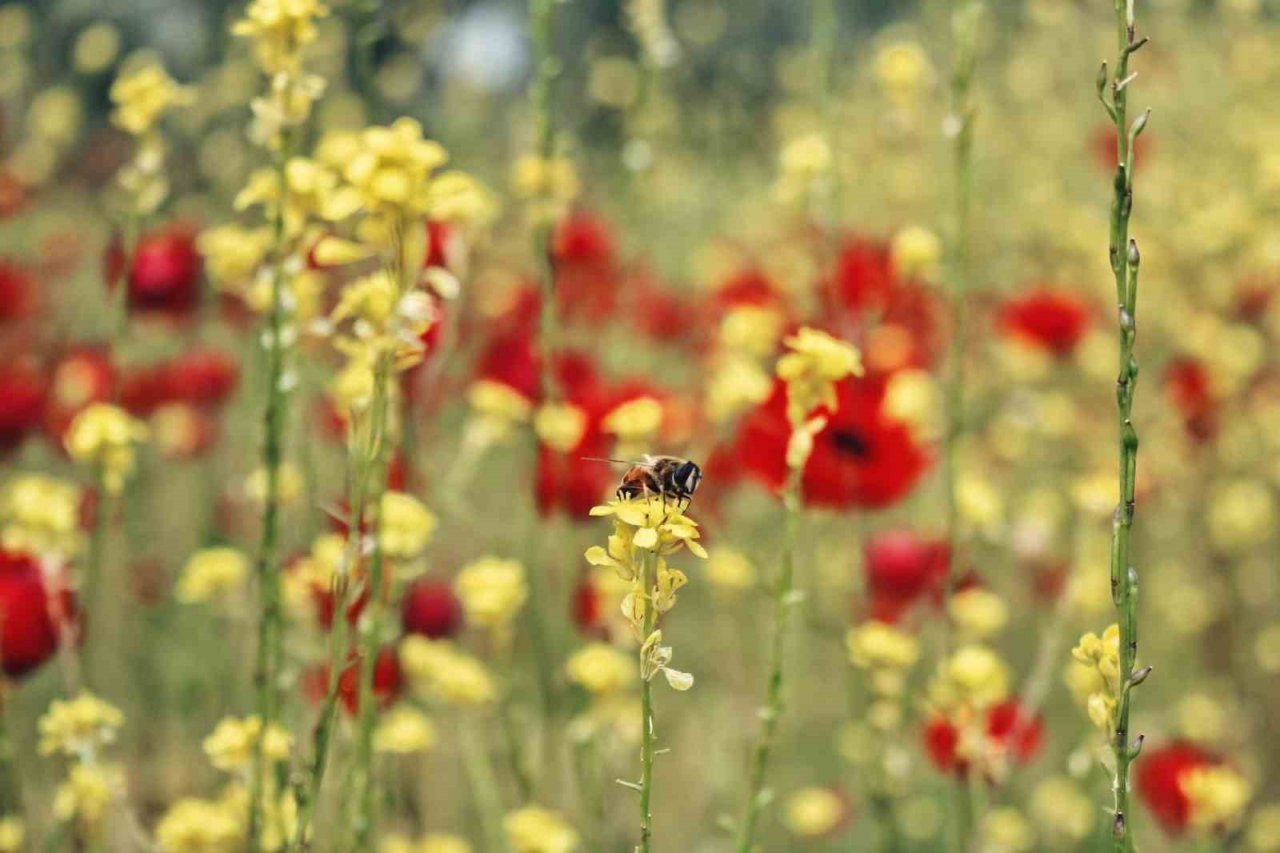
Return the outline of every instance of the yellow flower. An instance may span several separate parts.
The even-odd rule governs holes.
[[[13,815],[6,815],[0,819],[0,853],[21,853],[25,836],[25,824],[21,818]]]
[[[188,604],[208,601],[241,585],[249,572],[249,560],[241,551],[229,547],[212,547],[196,552],[188,561],[176,588],[175,595],[180,602]]]
[[[190,92],[176,83],[157,62],[150,61],[143,63],[135,64],[115,80],[111,88],[110,97],[114,107],[112,123],[134,136],[140,136],[150,131],[164,113],[175,107],[191,103],[193,98]]]
[[[379,531],[383,552],[393,558],[410,559],[421,555],[431,540],[438,523],[436,516],[413,496],[398,491],[387,491],[382,497],[380,510]]]
[[[588,549],[585,555],[588,562],[593,565],[614,567],[627,581],[634,576],[636,549],[654,552],[665,557],[686,548],[696,556],[705,559],[708,554],[698,541],[700,534],[696,522],[686,516],[680,507],[655,496],[648,499],[616,499],[592,509],[590,515],[598,517],[612,516],[615,521],[615,534],[610,537],[608,549],[597,546]]]
[[[527,199],[541,199],[564,203],[571,201],[576,197],[580,189],[580,184],[572,161],[566,158],[554,158],[547,160],[527,155],[521,157],[516,161],[513,172],[513,183],[516,194]]]
[[[895,233],[892,241],[891,250],[895,271],[900,275],[907,278],[932,278],[936,276],[941,255],[941,243],[937,235],[928,229],[920,226],[908,226]]]
[[[1071,779],[1060,776],[1048,778],[1037,784],[1031,795],[1029,810],[1037,825],[1045,828],[1054,834],[1075,842],[1082,841],[1090,835],[1097,823],[1095,817],[1096,809],[1092,802]]]
[[[455,170],[442,173],[432,182],[428,191],[427,204],[432,220],[450,222],[472,227],[483,227],[492,223],[498,214],[498,204],[492,193],[471,175]]]
[[[514,423],[523,423],[528,421],[532,412],[532,404],[528,399],[505,383],[481,379],[471,384],[467,391],[467,400],[472,409],[483,415]]]
[[[595,641],[574,653],[567,662],[566,669],[569,680],[579,685],[592,694],[611,694],[627,689],[635,682],[636,666],[632,656],[607,643]]]
[[[983,820],[981,830],[982,840],[980,849],[985,853],[1021,853],[1035,849],[1036,838],[1034,829],[1016,808],[1009,807],[998,807],[989,811]]]
[[[344,175],[349,184],[358,192],[365,207],[371,212],[423,216],[429,214],[432,199],[429,191],[433,172],[447,161],[447,155],[440,143],[424,138],[421,124],[413,119],[402,117],[389,126],[376,126],[365,129],[360,136],[360,146],[354,157],[344,165]]]
[[[518,561],[488,556],[473,561],[462,568],[452,584],[461,602],[468,622],[483,627],[497,629],[509,625],[529,597],[524,566]]]
[[[663,416],[663,406],[657,399],[645,396],[620,404],[608,412],[603,419],[601,424],[604,431],[618,437],[620,441],[630,444],[650,439],[657,433],[662,424]]]
[[[245,9],[245,17],[234,24],[231,31],[234,35],[254,38],[257,61],[265,73],[272,75],[297,71],[301,48],[313,41],[317,35],[315,20],[328,14],[327,6],[317,0],[252,0]]]
[[[570,853],[578,847],[579,835],[559,814],[536,806],[527,806],[521,809],[508,813],[503,820],[512,853]]]
[[[840,826],[846,815],[846,804],[840,795],[828,788],[811,787],[799,790],[790,796],[786,802],[783,820],[788,829],[794,834],[803,838],[818,838],[830,834]]]
[[[146,426],[119,407],[104,403],[93,403],[77,414],[71,423],[64,438],[64,444],[72,459],[96,465],[107,493],[115,495],[122,491],[126,479],[134,470],[136,463],[135,445],[148,439],[148,431]]]
[[[168,809],[156,827],[156,841],[162,853],[236,853],[243,849],[246,832],[242,814],[230,808],[223,802],[191,798],[178,801]]]
[[[722,348],[762,358],[772,355],[784,330],[786,319],[781,313],[770,307],[749,304],[732,307],[720,321],[718,336],[719,343]]]
[[[1185,772],[1179,779],[1179,785],[1190,804],[1189,822],[1192,827],[1203,832],[1224,831],[1234,828],[1242,818],[1253,794],[1252,784],[1233,768],[1222,764],[1196,767]]]
[[[262,730],[261,719],[255,715],[243,718],[226,717],[219,722],[212,733],[204,740],[202,747],[212,766],[220,770],[236,773],[245,771],[250,767]],[[263,743],[263,754],[268,762],[280,762],[288,759],[292,745],[292,738],[286,730],[274,723],[269,730]]]
[[[772,378],[766,370],[749,357],[731,355],[715,360],[707,384],[706,406],[708,415],[716,422],[724,422],[767,399],[772,389]]]
[[[83,690],[76,698],[69,700],[54,700],[47,711],[38,721],[40,738],[39,749],[44,756],[58,753],[72,757],[88,754],[114,741],[119,728],[124,724],[123,714],[114,706]]]
[[[435,726],[425,715],[411,707],[400,705],[388,711],[381,717],[374,735],[374,747],[379,752],[405,755],[423,752],[433,747],[438,739]]]
[[[740,552],[728,547],[720,547],[714,554],[709,556],[706,569],[706,577],[717,589],[740,591],[752,588],[756,582],[756,569],[747,556]]]
[[[920,45],[914,42],[896,42],[880,48],[874,59],[874,72],[878,81],[889,97],[895,101],[904,102],[912,100],[930,81],[933,72],[926,53]]]
[[[429,833],[419,841],[414,853],[471,853],[472,848],[463,838],[453,835],[438,833]]]
[[[547,403],[539,408],[534,418],[534,429],[539,439],[550,448],[565,454],[579,444],[584,434],[587,426],[587,414],[579,407],[566,403]]]
[[[402,640],[399,647],[400,661],[410,687],[420,695],[435,697],[454,704],[467,705],[486,704],[496,699],[496,687],[490,674],[481,662],[458,650],[448,641],[434,641],[414,634]]]
[[[53,811],[56,818],[63,822],[75,821],[88,831],[95,831],[101,824],[110,804],[123,784],[123,774],[118,767],[93,764],[75,764],[70,770],[67,780],[61,784],[55,793]]]
[[[788,386],[788,415],[793,427],[803,424],[814,409],[820,407],[831,409],[836,406],[835,383],[851,375],[862,375],[862,366],[860,356],[856,348],[820,330],[804,327],[784,341],[790,351],[778,359],[776,373]]]
[[[42,556],[69,556],[78,551],[81,539],[79,525],[80,490],[74,484],[41,474],[17,474],[0,488],[0,543],[6,549],[27,552]]]
[[[919,655],[919,644],[916,638],[893,625],[880,621],[872,620],[849,630],[845,640],[850,660],[854,665],[864,669],[880,668],[907,669],[914,665]]]
[[[985,708],[998,702],[1008,696],[1010,685],[1010,674],[1007,666],[994,651],[985,646],[975,644],[960,647],[943,663],[937,680],[933,686],[933,700],[942,707],[959,706],[973,708]]]
[[[286,506],[293,503],[301,496],[303,485],[302,474],[295,465],[285,462],[277,470],[277,497],[279,505]],[[258,468],[246,478],[245,487],[246,496],[257,505],[265,505],[268,485],[266,468]]]
[[[812,133],[791,140],[784,145],[780,154],[780,162],[783,173],[786,177],[802,181],[808,181],[830,170],[832,159],[830,147],[824,137],[820,134]]]
[[[886,386],[884,400],[884,413],[890,417],[907,424],[921,441],[931,441],[940,437],[944,426],[942,393],[936,378],[928,371],[916,369],[902,369],[894,372]]]
[[[1002,598],[991,590],[980,587],[972,587],[955,593],[951,598],[949,609],[954,623],[964,634],[973,639],[984,639],[998,633],[1006,624],[1008,617],[1008,609]]]

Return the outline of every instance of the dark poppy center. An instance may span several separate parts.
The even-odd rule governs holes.
[[[868,442],[857,432],[839,430],[832,433],[831,439],[836,449],[840,452],[854,457],[861,458],[867,456],[869,449]]]

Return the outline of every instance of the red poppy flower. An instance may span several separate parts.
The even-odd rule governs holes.
[[[616,308],[620,278],[616,260],[614,242],[610,227],[604,220],[593,214],[579,211],[560,222],[553,239],[551,251],[555,273],[556,301],[562,317],[571,321],[577,319],[596,321],[607,318]]]
[[[607,458],[613,440],[600,428],[600,412],[587,412],[588,423],[581,440],[567,452],[562,453],[544,445],[539,448],[535,488],[535,496],[538,509],[544,516],[562,512],[572,520],[585,521],[590,518],[589,511],[605,497],[616,479],[616,472],[607,464],[588,460],[583,457]]]
[[[603,631],[602,611],[599,591],[588,573],[582,572],[573,588],[570,605],[570,615],[573,623],[579,631],[585,635],[597,635]]]
[[[13,361],[0,362],[0,451],[10,450],[19,445],[28,434],[40,426],[45,406],[47,381],[46,374],[33,359],[26,358]]]
[[[84,345],[71,348],[58,359],[52,370],[51,392],[48,397],[45,418],[45,429],[59,443],[67,427],[76,414],[91,403],[108,401],[111,397],[116,374],[106,349],[96,345]]]
[[[74,614],[75,607],[69,593],[59,602],[52,602],[39,565],[33,556],[20,552],[0,551],[0,662],[6,675],[16,679],[35,669],[55,654],[60,643],[60,632],[55,613]]]
[[[0,259],[0,323],[9,323],[29,319],[38,308],[36,282],[22,266],[8,259]]]
[[[930,539],[908,530],[890,530],[873,535],[864,545],[864,569],[872,619],[895,623],[911,605],[940,591],[948,570],[950,548],[945,540]]]
[[[131,310],[142,312],[154,312],[172,316],[186,315],[198,306],[200,294],[201,257],[196,247],[194,229],[184,223],[166,226],[142,235],[134,248],[128,275],[128,303]],[[122,262],[120,246],[114,246],[108,254],[108,280],[114,282],[120,277]]]
[[[1032,716],[1022,709],[1017,700],[1007,700],[988,709],[985,715],[985,743],[981,749],[981,759],[984,764],[983,775],[990,776],[990,768],[997,766],[996,762],[1010,761],[1015,764],[1025,764],[1033,758],[1040,748],[1043,738],[1043,722],[1039,715]],[[950,773],[962,778],[968,774],[971,764],[970,758],[958,754],[961,736],[953,722],[940,715],[935,715],[927,721],[923,731],[925,749],[934,765],[944,773]]]
[[[373,679],[373,695],[380,711],[390,707],[401,695],[403,687],[403,675],[395,647],[387,645],[379,650],[374,662]],[[363,666],[358,652],[353,649],[348,655],[346,663],[338,678],[338,697],[348,714],[354,715],[359,712],[360,683]],[[322,665],[308,670],[302,680],[304,693],[313,701],[321,701],[327,696],[329,680],[329,667]]]
[[[235,391],[239,380],[239,367],[234,358],[221,350],[210,348],[197,348],[188,351],[169,362],[165,370],[168,398],[202,406],[219,406],[226,402]]]
[[[425,578],[420,578],[409,585],[404,594],[401,607],[401,616],[403,628],[406,633],[419,635],[434,639],[452,637],[461,630],[463,622],[463,612],[461,604],[449,583]]]
[[[1070,356],[1087,331],[1091,320],[1089,304],[1073,293],[1060,290],[1040,289],[1006,301],[998,310],[997,323],[1001,331],[1008,336],[1059,358]]]
[[[151,414],[149,423],[153,442],[160,455],[167,459],[183,460],[197,458],[215,446],[219,434],[217,421],[205,410],[184,402],[161,403]]]
[[[747,305],[773,308],[780,311],[785,311],[785,298],[779,287],[763,272],[753,269],[744,269],[733,274],[716,288],[713,297],[713,303],[720,314],[734,307]]]
[[[147,416],[169,399],[170,388],[167,373],[164,365],[149,365],[128,368],[120,377],[120,404],[130,412],[140,416]]]
[[[837,384],[838,408],[830,415],[827,425],[814,437],[814,448],[802,477],[802,493],[806,504],[834,508],[884,508],[902,500],[913,488],[930,465],[929,453],[915,442],[909,427],[883,412],[884,384],[878,381],[852,377]],[[786,452],[791,430],[786,411],[786,387],[778,380],[770,397],[743,421],[737,439],[738,454],[747,473],[777,492],[782,489],[787,478]]]
[[[1156,749],[1145,749],[1135,768],[1135,786],[1140,798],[1166,832],[1177,835],[1187,827],[1191,814],[1191,802],[1182,789],[1183,775],[1193,769],[1218,764],[1219,758],[1188,742],[1176,741]]]
[[[1219,428],[1218,401],[1214,393],[1209,371],[1200,360],[1190,357],[1174,359],[1166,368],[1164,375],[1164,391],[1170,402],[1181,417],[1186,431],[1191,440],[1198,444],[1210,442],[1217,436]]]

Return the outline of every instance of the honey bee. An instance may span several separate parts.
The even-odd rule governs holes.
[[[702,471],[696,463],[679,457],[647,454],[637,461],[602,459],[595,460],[614,462],[629,465],[616,491],[617,499],[633,499],[643,497],[658,496],[665,500],[669,498],[678,503],[690,501],[702,478]]]

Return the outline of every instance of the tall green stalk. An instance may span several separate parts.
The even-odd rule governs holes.
[[[1113,77],[1104,62],[1097,77],[1097,95],[1114,124],[1117,142],[1117,159],[1111,215],[1109,257],[1115,281],[1118,308],[1119,354],[1116,387],[1119,458],[1119,503],[1114,513],[1111,559],[1111,589],[1119,630],[1119,697],[1112,743],[1114,758],[1112,837],[1116,853],[1130,853],[1134,848],[1129,818],[1129,767],[1141,750],[1142,736],[1131,742],[1129,735],[1132,688],[1146,678],[1149,668],[1136,673],[1138,578],[1130,559],[1130,540],[1135,508],[1136,462],[1139,440],[1131,418],[1138,368],[1135,356],[1137,282],[1140,256],[1136,242],[1128,236],[1133,197],[1134,143],[1147,124],[1149,110],[1129,123],[1127,115],[1128,88],[1136,75],[1129,73],[1129,58],[1148,41],[1135,35],[1134,0],[1115,0],[1118,56]]]
[[[279,471],[283,457],[283,438],[287,401],[282,383],[285,367],[285,349],[283,340],[286,245],[284,209],[289,190],[286,166],[288,155],[287,145],[276,153],[274,164],[281,194],[272,215],[273,247],[270,306],[267,320],[266,401],[262,422],[264,435],[261,459],[266,481],[262,526],[256,564],[259,611],[254,678],[256,713],[262,723],[262,735],[254,745],[252,778],[250,784],[249,840],[251,849],[256,849],[261,835],[266,771],[264,749],[265,734],[277,718],[280,698],[279,673],[282,656],[282,633],[281,582],[278,562],[280,507]]]
[[[785,641],[794,599],[794,561],[800,514],[800,487],[803,471],[803,467],[791,471],[783,497],[785,534],[781,566],[773,588],[773,635],[770,653],[770,669],[766,686],[765,702],[761,712],[762,727],[752,754],[744,812],[736,843],[737,853],[751,853],[760,816],[769,799],[765,787],[768,763],[776,733],[777,724],[784,710],[782,693],[785,657]]]
[[[972,95],[972,84],[976,62],[978,23],[984,7],[980,0],[956,0],[952,15],[953,64],[950,85],[951,110],[945,129],[951,137],[953,192],[947,272],[951,307],[951,335],[945,391],[947,420],[944,438],[944,482],[946,505],[946,531],[948,543],[948,567],[944,585],[944,652],[949,652],[951,643],[950,616],[950,598],[955,584],[959,530],[956,461],[957,444],[964,431],[964,365],[967,330],[967,293],[970,270],[970,239],[973,184],[973,122],[975,108]]]
[[[653,717],[652,692],[652,679],[643,677],[647,648],[642,644],[640,652],[642,734],[641,749],[640,812],[640,838],[639,853],[650,853],[652,832],[651,796],[652,792],[652,773],[655,754],[654,747],[655,735]],[[647,597],[644,603],[643,636],[646,640],[652,635],[656,627],[657,609],[653,594],[656,584],[654,555],[645,550],[642,567],[642,587]]]

